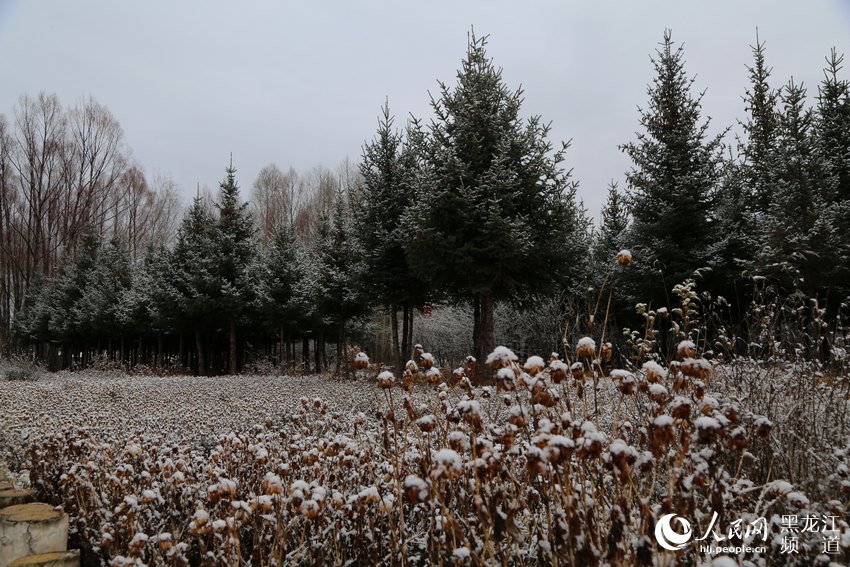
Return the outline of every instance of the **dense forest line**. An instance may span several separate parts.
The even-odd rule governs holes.
[[[360,163],[303,175],[270,165],[258,175],[248,200],[242,199],[232,161],[216,195],[198,194],[182,217],[173,186],[163,178],[149,182],[129,157],[118,122],[105,107],[90,99],[66,110],[55,95],[22,96],[12,121],[0,117],[0,350],[41,360],[54,369],[102,364],[145,365],[171,371],[235,373],[256,359],[311,372],[339,366],[351,342],[383,354],[384,361],[402,363],[412,350],[415,314],[445,305],[465,305],[472,314],[472,353],[480,359],[493,349],[496,305],[519,309],[543,301],[554,303],[565,321],[577,313],[592,316],[551,337],[554,346],[595,324],[615,341],[633,321],[636,302],[674,309],[670,294],[675,285],[692,278],[706,301],[723,297],[730,324],[740,323],[758,291],[812,299],[839,321],[850,284],[850,83],[842,75],[842,56],[831,52],[815,97],[792,79],[780,87],[772,81],[763,43],[755,42],[739,135],[733,138],[727,129],[712,137],[682,51],[665,31],[635,139],[620,146],[633,162],[622,190],[612,181],[599,224],[593,222],[576,196],[577,184],[564,165],[569,147],[553,145],[543,117],[521,118],[522,90],[510,90],[486,53],[486,39],[472,36],[455,85],[442,83],[432,99],[432,120],[411,119],[400,129],[386,103],[376,134],[364,146]],[[382,314],[387,332],[376,333],[375,314]],[[745,346],[750,338],[742,330],[735,339]]]

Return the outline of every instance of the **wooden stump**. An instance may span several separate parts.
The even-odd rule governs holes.
[[[21,489],[12,488],[0,489],[0,509],[11,506],[29,503],[34,500],[34,494],[33,490]]]
[[[56,510],[51,505],[40,503],[32,503],[10,506],[0,510],[0,567],[7,567],[13,560],[27,556],[66,550],[69,524],[68,517],[64,512]]]
[[[79,550],[71,550],[69,551],[62,551],[32,555],[16,559],[9,564],[9,567],[80,567],[80,555]]]

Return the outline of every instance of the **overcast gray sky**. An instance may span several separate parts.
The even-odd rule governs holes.
[[[675,41],[684,43],[688,72],[696,77],[695,87],[707,90],[702,107],[718,130],[743,115],[742,95],[747,85],[746,71],[757,26],[778,86],[793,76],[815,96],[825,57],[833,46],[850,57],[850,2],[842,0],[780,1],[539,1],[531,2],[434,0],[427,2],[371,1],[276,2],[170,1],[46,1],[0,0],[0,112],[10,116],[20,94],[56,93],[67,106],[88,95],[107,105],[123,126],[126,142],[147,174],[171,175],[184,196],[193,194],[197,182],[216,189],[231,153],[246,197],[259,170],[270,162],[305,173],[318,164],[334,168],[345,158],[358,162],[363,141],[373,135],[385,96],[401,124],[408,113],[429,118],[428,91],[435,92],[438,79],[452,83],[465,50],[470,25],[478,35],[490,34],[489,52],[511,88],[522,84],[526,92],[524,114],[538,114],[552,123],[552,140],[574,140],[566,160],[580,183],[580,196],[596,216],[609,180],[621,180],[630,163],[616,146],[633,138],[638,125],[637,106],[646,104],[646,85],[654,77],[649,57],[669,26]]]

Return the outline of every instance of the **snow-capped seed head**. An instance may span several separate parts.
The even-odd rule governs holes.
[[[442,449],[434,455],[434,459],[436,466],[432,471],[433,478],[453,478],[460,475],[462,471],[462,460],[459,454],[455,451],[451,449]]]
[[[649,387],[649,398],[658,403],[662,403],[667,400],[669,394],[667,388],[661,384],[651,384]]]
[[[424,353],[424,349],[422,345],[421,344],[418,344],[414,345],[414,357],[418,357]]]
[[[262,483],[262,489],[266,495],[281,494],[283,491],[283,487],[282,482],[279,476],[271,472],[267,472]]]
[[[570,367],[570,371],[572,376],[575,381],[582,381],[584,378],[584,365],[580,362],[574,362]]]
[[[664,381],[667,376],[667,371],[655,361],[648,361],[643,364],[642,369],[646,376],[647,381],[651,383],[659,383]]]
[[[448,442],[451,449],[458,452],[468,451],[471,447],[469,436],[461,431],[451,431],[448,436]]]
[[[672,416],[677,419],[688,420],[690,417],[693,405],[690,399],[682,396],[676,396],[669,406],[669,410]]]
[[[568,460],[572,454],[575,447],[575,441],[568,437],[561,435],[551,435],[546,442],[548,458],[551,463],[555,464],[562,463]]]
[[[609,456],[612,463],[619,471],[624,472],[630,470],[631,465],[635,463],[639,455],[638,451],[621,439],[615,439],[611,444],[609,448]]]
[[[702,358],[685,358],[681,363],[680,367],[683,374],[690,376],[699,380],[707,380],[711,373],[711,366],[709,362]]]
[[[545,368],[545,362],[541,357],[537,356],[532,356],[528,358],[522,368],[530,374],[530,375],[534,376],[540,372]]]
[[[602,360],[608,362],[612,360],[613,354],[613,346],[611,342],[606,342],[602,345],[601,354]]]
[[[392,372],[388,371],[382,371],[377,377],[377,383],[380,388],[385,389],[392,388],[395,382],[395,378]]]
[[[615,383],[620,383],[624,378],[629,377],[634,378],[633,374],[627,370],[621,369],[614,369],[610,371],[610,376]]]
[[[503,367],[498,370],[496,375],[497,383],[497,391],[513,391],[516,387],[515,381],[516,377],[514,370],[507,367]]]
[[[578,448],[577,457],[585,459],[591,459],[599,457],[606,442],[606,434],[600,433],[592,422],[586,421],[582,423],[580,430],[582,435],[576,441]]]
[[[755,420],[754,425],[756,429],[756,434],[761,437],[765,437],[769,434],[773,427],[773,424],[767,417],[761,416]]]
[[[632,255],[630,251],[626,249],[624,249],[617,253],[616,260],[619,265],[624,266],[628,266],[632,261]]]
[[[524,413],[521,405],[513,405],[508,408],[508,415],[507,422],[513,425],[518,428],[526,427],[527,423]]]
[[[719,421],[713,417],[705,416],[701,416],[695,420],[694,424],[699,442],[706,444],[714,442],[718,433],[722,427]]]
[[[509,348],[502,346],[497,346],[492,353],[489,354],[485,362],[494,369],[509,367],[514,362],[518,360],[518,357]]]
[[[369,359],[365,352],[360,351],[356,354],[354,358],[354,362],[353,364],[355,369],[363,369],[368,368],[369,363]]]
[[[436,362],[435,357],[430,353],[423,353],[420,357],[420,361],[423,368],[427,370],[435,366]]]
[[[552,380],[556,385],[566,379],[569,368],[564,362],[557,358],[551,360],[549,366],[549,374]]]
[[[696,347],[695,343],[689,340],[683,340],[678,344],[677,349],[677,354],[678,358],[682,359],[687,358],[693,358],[696,354]]]
[[[596,349],[596,343],[592,338],[588,337],[584,337],[578,340],[576,347],[576,356],[580,358],[591,358],[595,355]]]
[[[424,480],[417,476],[412,474],[405,477],[403,485],[405,496],[410,504],[417,504],[426,500],[429,494],[429,486]]]
[[[198,528],[204,525],[208,522],[210,517],[208,513],[204,510],[198,509],[200,510],[196,510],[193,516],[193,522]]]
[[[435,367],[429,367],[425,373],[425,378],[427,382],[434,384],[438,383],[441,380],[442,376],[439,370]]]
[[[420,430],[424,432],[430,432],[434,430],[436,426],[436,420],[434,415],[428,414],[417,419],[415,423]]]

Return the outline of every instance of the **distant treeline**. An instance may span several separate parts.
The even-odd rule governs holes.
[[[832,314],[839,314],[850,290],[850,84],[842,75],[842,56],[831,52],[812,104],[802,84],[772,84],[763,42],[755,45],[742,105],[741,137],[709,136],[699,94],[684,67],[684,54],[667,33],[653,59],[656,73],[640,112],[638,138],[619,147],[633,160],[622,190],[612,181],[598,227],[576,199],[576,184],[563,166],[567,146],[552,147],[547,123],[541,117],[521,118],[522,90],[510,90],[485,52],[486,39],[472,36],[455,85],[443,84],[432,98],[433,119],[426,124],[413,117],[399,130],[386,103],[375,136],[364,145],[360,164],[333,172],[320,169],[305,177],[268,165],[254,182],[249,202],[242,201],[232,163],[216,196],[198,194],[182,219],[169,181],[147,182],[123,145],[120,126],[108,110],[91,99],[65,111],[55,96],[22,97],[11,122],[0,115],[0,344],[4,353],[26,353],[57,368],[119,363],[207,373],[236,373],[248,362],[262,360],[311,372],[339,366],[351,341],[385,354],[387,362],[402,363],[412,350],[414,312],[442,304],[468,304],[474,317],[470,352],[480,358],[493,348],[494,308],[497,303],[525,304],[557,298],[565,316],[585,315],[564,332],[595,332],[607,325],[631,325],[635,302],[674,309],[669,290],[686,279],[695,279],[703,299],[723,297],[731,324],[740,323],[757,287],[815,299]],[[374,313],[385,313],[389,332],[377,332]],[[614,262],[619,250],[630,249],[632,262]],[[736,341],[753,339],[740,329]]]

